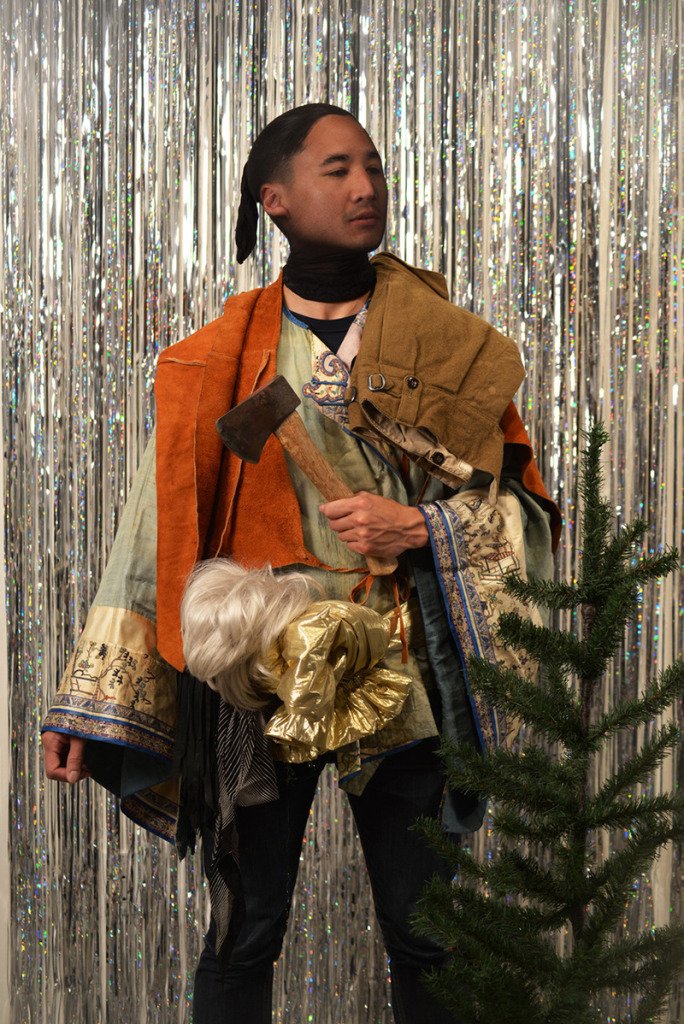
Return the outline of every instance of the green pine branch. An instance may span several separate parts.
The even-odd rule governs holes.
[[[593,804],[596,809],[596,827],[600,827],[599,818],[607,813],[611,805],[619,806],[620,795],[633,789],[640,784],[646,784],[667,755],[672,752],[679,737],[679,729],[676,723],[669,723],[656,731],[632,757],[625,761],[603,782],[594,799]],[[588,740],[597,748],[593,735]],[[632,797],[627,807],[634,801]]]
[[[509,711],[512,717],[524,717],[533,727],[554,732],[561,741],[566,734],[570,740],[574,732],[578,739],[581,735],[581,720],[579,700],[568,688],[560,666],[546,664],[542,682],[524,679],[512,669],[503,669],[483,661],[473,661],[470,667],[470,678],[473,685],[494,707]]]
[[[647,725],[662,712],[673,706],[684,685],[684,662],[680,661],[664,670],[639,698],[632,698],[621,701],[612,709],[602,714],[591,726],[587,735],[587,742],[598,745],[610,735],[642,725]]]

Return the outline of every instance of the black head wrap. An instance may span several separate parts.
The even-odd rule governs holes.
[[[302,148],[312,126],[323,117],[331,115],[354,117],[348,111],[328,103],[312,103],[293,108],[271,121],[258,136],[254,143],[243,171],[235,236],[238,263],[242,263],[255,247],[261,185],[280,177],[289,161]]]

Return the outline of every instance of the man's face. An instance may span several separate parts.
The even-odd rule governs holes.
[[[285,181],[272,185],[282,209],[271,214],[288,238],[293,252],[324,253],[330,251],[368,252],[378,247],[384,232],[387,210],[387,189],[381,160],[369,136],[353,118],[331,114],[318,120],[311,129],[301,150],[292,157]],[[270,212],[264,198],[265,209]]]

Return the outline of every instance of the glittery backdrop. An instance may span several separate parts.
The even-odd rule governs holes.
[[[281,259],[281,242],[262,224],[261,259],[236,267],[231,243],[241,167],[255,132],[282,109],[302,101],[325,98],[359,113],[386,159],[391,188],[388,245],[404,258],[445,271],[454,298],[519,341],[529,374],[518,398],[546,480],[568,520],[558,564],[564,574],[575,565],[576,467],[580,430],[596,412],[610,429],[607,487],[623,521],[641,512],[652,525],[648,546],[682,545],[684,293],[684,0],[310,0],[23,0],[0,0],[0,304],[6,492],[7,638],[11,757],[0,760],[0,777],[10,790],[10,999],[1,1001],[0,1018],[18,1024],[189,1022],[188,991],[208,902],[198,863],[178,864],[173,852],[120,817],[114,802],[89,784],[68,792],[40,779],[38,725],[97,585],[137,461],[153,421],[151,386],[157,352],[218,313],[226,293],[271,280]],[[323,1024],[389,1024],[386,970],[352,828],[332,781],[327,778],[308,830],[287,948],[278,968],[277,1020]],[[645,595],[605,694],[642,687],[650,671],[669,663],[682,647],[681,579],[674,577]],[[682,912],[680,851],[669,851],[638,885],[624,915],[630,929],[661,923]],[[674,765],[667,764],[653,786],[673,784]],[[684,1021],[676,993],[668,1021]],[[603,771],[621,755],[607,751]],[[621,1007],[605,1005],[606,1021]]]

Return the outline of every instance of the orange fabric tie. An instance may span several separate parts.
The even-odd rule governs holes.
[[[392,583],[395,605],[391,620],[392,633],[399,625],[399,634],[402,646],[402,663],[406,664],[408,660],[408,647],[404,621],[400,606],[409,598],[409,584],[407,575],[402,573],[401,585],[398,577],[399,569],[390,575]],[[379,578],[368,571],[352,589],[350,593],[350,601],[363,605],[367,603],[372,585]],[[364,595],[362,600],[357,600],[362,593]],[[353,570],[332,570],[336,571],[355,571]]]

